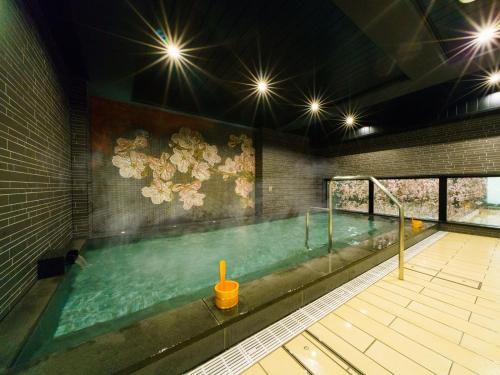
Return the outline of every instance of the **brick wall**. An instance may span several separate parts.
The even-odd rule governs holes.
[[[274,216],[291,215],[305,211],[308,207],[320,205],[321,193],[321,180],[316,179],[314,166],[315,158],[311,154],[309,148],[309,142],[307,138],[280,133],[263,128],[261,136],[260,162],[261,173],[257,175],[262,179],[258,185],[261,205],[261,211],[264,216]]]
[[[0,5],[0,318],[4,316],[17,300],[36,281],[36,260],[47,251],[64,247],[71,238],[71,184],[70,133],[67,109],[62,91],[50,59],[30,19],[22,11],[14,0],[1,0]]]
[[[334,156],[318,161],[316,173],[320,176],[359,174],[366,174],[383,177],[388,176],[447,174],[500,173],[500,114],[493,114],[486,116],[478,117],[424,129],[351,142],[334,148],[329,154]]]
[[[89,166],[90,157],[88,107],[86,82],[80,79],[75,78],[71,80],[69,91],[70,116],[71,134],[71,161],[72,183],[72,212],[73,234],[73,238],[85,238],[89,236],[89,202],[88,191],[90,179],[90,171]]]

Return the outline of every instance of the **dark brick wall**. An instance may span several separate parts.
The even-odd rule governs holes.
[[[333,149],[330,153],[333,157],[324,159],[320,158],[317,167],[317,172],[319,176],[359,174],[367,174],[377,176],[390,176],[447,174],[500,173],[500,113],[484,116],[414,131],[351,142]]]
[[[1,0],[0,5],[0,317],[4,316],[17,300],[36,280],[36,261],[47,251],[64,247],[71,238],[71,181],[70,132],[66,102],[51,60],[33,25],[32,20],[22,11],[14,0]]]
[[[89,235],[89,197],[88,197],[90,178],[90,156],[88,106],[86,82],[80,79],[74,78],[70,84],[70,93],[69,97],[70,111],[71,137],[71,160],[72,182],[72,211],[73,233],[73,238],[87,238]]]
[[[321,181],[316,178],[314,165],[316,158],[311,155],[309,148],[309,142],[307,138],[280,133],[264,128],[261,135],[261,174],[257,176],[262,179],[258,185],[261,204],[261,211],[264,216],[274,216],[291,215],[305,211],[308,207],[320,205],[321,197]]]

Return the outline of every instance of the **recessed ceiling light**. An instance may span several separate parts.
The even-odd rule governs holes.
[[[500,72],[498,71],[494,72],[492,72],[488,77],[488,84],[491,85],[496,85],[500,83]]]
[[[477,30],[474,35],[474,40],[475,44],[482,46],[490,44],[498,35],[498,26],[488,25]]]
[[[261,94],[265,94],[267,92],[268,88],[268,84],[265,80],[261,79],[257,81],[256,86],[257,91]]]
[[[181,51],[179,47],[172,43],[169,43],[166,48],[166,53],[168,57],[174,59],[174,60],[178,60],[181,56]]]
[[[310,111],[313,113],[317,113],[320,109],[320,103],[317,101],[312,101],[310,107]]]
[[[474,2],[476,0],[460,0],[458,1],[464,4],[466,4]]]
[[[346,126],[350,126],[348,127],[355,125],[355,120],[356,120],[354,116],[352,115],[347,115],[344,120]]]

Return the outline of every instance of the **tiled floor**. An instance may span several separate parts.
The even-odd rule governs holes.
[[[438,374],[442,375],[491,374],[500,374],[500,239],[450,233],[408,262],[404,281],[398,280],[395,271],[367,289],[247,370],[244,375],[303,374]]]

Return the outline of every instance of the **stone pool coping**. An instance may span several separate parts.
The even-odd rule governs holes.
[[[274,273],[241,285],[239,306],[227,311],[220,311],[216,308],[212,297],[202,299],[137,322],[125,328],[99,336],[74,348],[55,353],[11,370],[13,372],[34,373],[68,373],[77,374],[100,373],[130,373],[135,372],[143,374],[164,372],[173,373],[180,373],[194,367],[328,292],[389,258],[398,252],[398,245],[394,244],[382,250],[370,251],[354,247],[342,249],[331,254],[310,260],[292,268]],[[406,247],[410,247],[438,230],[434,226],[406,240]],[[361,255],[361,258],[351,263],[350,259]]]

